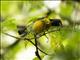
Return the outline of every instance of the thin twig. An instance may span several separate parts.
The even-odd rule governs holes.
[[[3,34],[10,36],[19,40],[16,41],[18,42],[16,43],[17,42],[14,43],[13,44],[13,45],[10,46],[6,48],[9,48],[13,46],[14,46],[14,44],[19,42],[21,40],[24,38],[22,38],[16,37],[7,33],[3,32],[1,33],[5,33]],[[35,47],[35,45],[31,40],[35,38],[29,38],[31,39],[25,38],[24,39],[25,40],[26,40],[33,44]],[[41,48],[38,48],[39,50],[40,51],[46,55],[51,55],[49,54],[48,54],[40,49]],[[58,30],[52,30],[54,31],[50,31],[46,33],[45,34],[46,34],[57,31],[60,31]],[[45,35],[43,34],[38,37],[36,37],[36,39],[40,38],[40,37]]]
[[[35,46],[37,46],[29,39],[24,38],[26,39],[24,40],[27,40]],[[39,51],[40,51],[46,55],[50,55],[46,53],[39,48],[38,47]]]
[[[4,32],[1,32],[4,34],[12,37],[17,39],[21,39],[22,38],[16,37],[14,36]]]
[[[46,34],[53,32],[58,31],[61,31],[59,30],[53,30],[45,33]],[[44,34],[40,35],[39,37],[35,37],[38,39],[40,37],[44,36]]]
[[[7,33],[2,32],[4,33],[4,34],[12,37],[18,39],[19,42],[22,38],[16,37],[11,35]],[[36,46],[30,39],[26,38],[23,39],[26,40],[33,44],[35,46]],[[50,55],[46,53],[39,48],[38,48],[40,51],[46,55]],[[33,38],[32,37],[32,39],[33,39]]]
[[[41,58],[39,54],[37,43],[36,35],[34,35],[35,39],[35,42],[36,52],[35,51],[36,56],[40,59],[38,60],[41,60]]]

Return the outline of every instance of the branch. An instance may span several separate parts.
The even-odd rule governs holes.
[[[10,36],[17,39],[17,41],[11,45],[6,48],[10,48],[15,46],[15,45],[19,43],[20,40],[21,42],[22,38],[16,37],[7,33],[1,32],[4,33],[6,35]],[[24,40],[26,40],[33,44],[35,47],[35,44],[30,40],[34,39],[35,39],[35,38],[27,39],[29,38],[24,38]],[[49,54],[48,54],[40,49],[41,48],[38,48],[39,50],[40,51],[46,55],[51,55]],[[58,30],[52,30],[54,31],[50,31],[46,33],[44,34],[46,34],[57,31],[60,31]],[[43,34],[38,37],[36,37],[37,40],[39,38],[45,35]]]
[[[13,44],[5,48],[7,48],[8,49],[15,46],[16,45],[20,42],[21,38],[16,37],[11,35],[7,33],[2,32],[4,33],[4,34],[12,37],[17,39]]]
[[[36,51],[35,53],[36,55],[39,59],[40,60],[41,60],[41,58],[39,54],[38,49],[37,42],[36,35],[34,35],[35,39],[35,43]]]
[[[13,36],[7,33],[5,33],[3,32],[6,35],[13,37],[13,38],[16,38],[18,40],[10,46],[8,47],[7,48],[13,47],[15,44],[19,43],[19,42],[22,38],[18,38],[18,37]],[[24,40],[26,40],[33,44],[33,45],[36,46],[31,40],[31,39],[28,39],[28,38],[24,38]],[[44,53],[45,55],[50,55],[41,50],[40,48],[38,48],[42,53]],[[33,38],[32,39],[33,39]]]

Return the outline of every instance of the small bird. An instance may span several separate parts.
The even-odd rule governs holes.
[[[26,30],[27,30],[26,26],[19,25],[17,26],[19,35],[24,36],[27,34]]]

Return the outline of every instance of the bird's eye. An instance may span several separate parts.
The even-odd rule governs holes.
[[[53,26],[61,26],[62,24],[62,23],[60,19],[50,19],[52,27]]]
[[[19,35],[23,35],[27,34],[26,29],[27,29],[26,26],[23,26],[19,25],[17,26]]]

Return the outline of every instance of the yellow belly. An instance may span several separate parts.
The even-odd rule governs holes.
[[[45,26],[44,22],[43,22],[39,20],[40,21],[36,21],[33,25],[33,31],[36,33],[40,33],[43,29],[44,31],[44,26],[45,28],[44,24]]]

